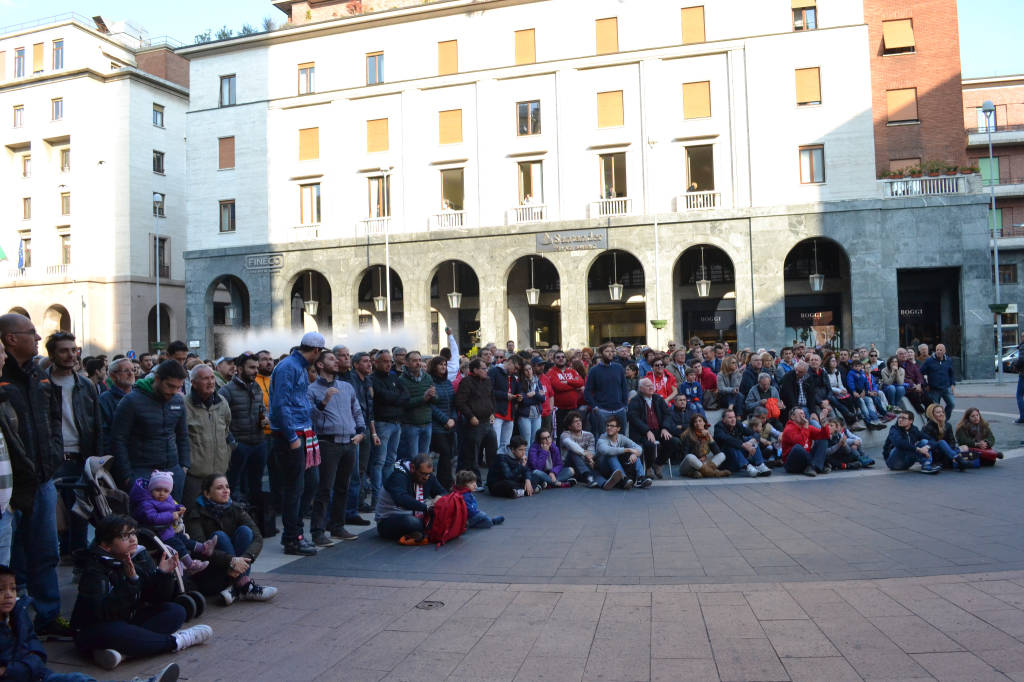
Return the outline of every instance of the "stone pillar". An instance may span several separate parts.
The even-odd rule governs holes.
[[[749,337],[750,345],[778,349],[788,344],[793,339],[787,339],[785,332],[785,304],[784,263],[788,249],[780,248],[778,231],[785,228],[778,222],[788,220],[785,216],[780,219],[772,217],[753,219],[751,223],[753,262],[754,297],[752,304],[756,326],[752,325]],[[749,263],[739,263],[736,268],[750,269]],[[793,220],[799,216],[788,216]],[[739,343],[744,344],[741,337]]]
[[[507,288],[504,269],[485,269],[477,271],[480,293],[480,343],[483,344],[493,340],[496,344],[504,340],[508,340],[508,321]]]
[[[578,348],[589,344],[587,273],[590,253],[586,251],[570,251],[558,253],[546,254],[559,271],[560,284],[561,346]]]

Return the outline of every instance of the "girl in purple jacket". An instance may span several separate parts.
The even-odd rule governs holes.
[[[573,477],[575,473],[573,467],[565,466],[558,446],[554,444],[550,430],[541,429],[537,432],[535,442],[531,445],[528,455],[528,468],[532,471],[538,471],[548,476],[551,482],[548,487],[556,487],[568,488],[576,485],[577,481]]]
[[[186,508],[175,501],[171,495],[173,476],[171,472],[154,470],[149,479],[137,479],[130,492],[132,515],[141,525],[150,529],[166,544],[177,552],[187,575],[193,575],[207,568],[210,562],[192,558],[192,554],[202,557],[211,557],[218,538],[214,536],[202,544],[191,539],[185,534],[182,520]]]

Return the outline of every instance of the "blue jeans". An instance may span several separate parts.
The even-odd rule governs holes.
[[[506,421],[496,417],[492,426],[497,442],[497,454],[508,454],[508,445],[513,432],[514,421]]]
[[[590,411],[591,429],[591,433],[594,434],[595,439],[600,438],[601,434],[605,433],[606,422],[610,416],[614,415],[619,418],[621,426],[621,432],[625,434],[628,428],[628,423],[626,417],[626,408],[624,407],[618,410],[610,411],[595,407]]]
[[[536,434],[540,429],[542,419],[539,415],[533,418],[525,417],[517,417],[516,423],[519,430],[520,436],[526,439],[528,446],[533,444],[535,440]]]
[[[598,461],[595,461],[595,466],[593,470],[587,465],[586,460],[583,456],[563,450],[563,452],[567,452],[568,460],[571,466],[575,469],[577,478],[582,481],[587,481],[591,479],[596,482],[598,486],[602,486],[606,483],[606,479],[599,471]]]
[[[736,472],[744,470],[749,463],[756,467],[764,463],[763,456],[759,445],[756,444],[754,453],[748,456],[745,450],[741,449],[725,449],[723,450],[727,456],[726,463],[729,467],[731,471]],[[755,440],[755,438],[751,438],[750,440]]]
[[[346,520],[359,517],[358,507],[363,496],[363,479],[367,470],[372,446],[372,438],[367,430],[365,439],[358,446],[357,460],[354,465],[350,479],[345,512]]]
[[[469,528],[487,529],[493,527],[493,522],[487,514],[481,511],[479,511],[469,518],[467,524]]]
[[[263,471],[266,465],[266,441],[259,444],[247,444],[239,443],[231,455],[230,462],[226,474],[231,491],[231,496],[233,500],[245,499],[254,500],[257,493],[262,490]]]
[[[955,460],[959,452],[943,440],[929,440],[926,441],[930,448],[932,458],[936,464],[943,466],[955,467]]]
[[[906,394],[906,387],[902,384],[892,384],[883,387],[883,390],[890,405],[897,407],[899,406],[902,399]]]
[[[911,452],[906,452],[893,448],[886,459],[886,463],[889,469],[898,471],[907,470],[916,463],[920,462],[923,466],[932,462],[932,457],[923,455],[915,450]],[[928,444],[927,440],[921,440],[915,444],[915,448]]]
[[[159,604],[141,606],[130,621],[110,621],[95,623],[77,633],[75,637],[76,646],[83,653],[87,654],[99,649],[114,649],[127,657],[139,658],[175,651],[176,643],[172,634],[178,630],[184,622],[186,614],[184,607],[172,602],[164,602]]]
[[[928,389],[929,396],[933,403],[937,403],[941,400],[945,400],[944,410],[948,419],[950,419],[955,408],[955,402],[951,388],[946,388],[944,389]]]
[[[96,682],[95,678],[82,673],[55,673],[47,671],[49,672],[44,673],[42,678],[43,682]]]
[[[229,538],[226,532],[222,531],[216,531],[212,534],[218,538],[216,549],[224,552],[233,557],[238,557],[243,555],[248,548],[253,543],[254,535],[252,529],[247,526],[239,526],[235,531],[233,537]],[[247,576],[251,570],[251,564],[250,567],[246,572]]]
[[[280,479],[281,500],[281,513],[283,529],[281,540],[283,544],[296,543],[303,532],[301,510],[306,478],[306,462],[305,439],[300,437],[298,448],[292,449],[287,438],[278,432],[273,433],[273,453],[276,463],[277,473]]]
[[[1019,415],[1019,420],[1024,420],[1024,372],[1022,372],[1018,375],[1018,379],[1016,393],[1016,398]]]
[[[616,471],[622,472],[623,480],[631,478],[618,456],[602,456],[598,464],[605,477],[611,476]],[[638,456],[637,460],[634,464],[629,466],[635,467],[637,482],[645,477],[645,471],[642,458]]]
[[[823,472],[826,462],[828,443],[827,439],[813,441],[810,453],[801,445],[795,445],[788,453],[784,466],[785,470],[789,473],[802,473],[809,465],[818,473]]]
[[[874,407],[873,401],[867,396],[855,399],[861,410],[866,421],[873,422],[879,421],[879,416]]]
[[[400,451],[403,461],[411,460],[415,455],[429,452],[432,433],[432,425],[429,423],[424,425],[404,424],[401,425],[401,432]]]
[[[57,570],[59,560],[58,537],[56,519],[57,491],[52,480],[39,485],[35,495],[31,512],[27,514],[18,511],[15,516],[11,563],[17,577],[17,583],[26,587],[29,595],[33,600],[36,613],[36,629],[41,629],[51,624],[60,614],[60,595]]]
[[[384,481],[388,478],[393,471],[397,457],[401,434],[401,425],[393,422],[376,421],[375,425],[376,431],[381,443],[379,446],[374,446],[369,466],[369,475],[372,487],[373,487],[371,505],[375,506]]]

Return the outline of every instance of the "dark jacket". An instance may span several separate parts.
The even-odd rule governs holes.
[[[614,362],[607,365],[600,362],[593,365],[587,373],[584,395],[585,402],[589,405],[608,411],[617,411],[623,409],[627,403],[628,389],[626,383],[624,368],[619,364]]]
[[[656,420],[660,428],[668,429],[671,424],[671,409],[663,398],[656,393],[652,395],[650,408],[646,402],[644,396],[639,393],[629,401],[627,409],[627,416],[630,438],[638,442],[646,438],[650,428],[647,420],[649,410],[653,409]],[[660,438],[657,432],[655,436]]]
[[[370,382],[374,404],[374,417],[376,421],[389,422],[400,422],[410,398],[408,391],[399,380],[398,376],[392,373],[381,373],[375,370],[370,376]]]
[[[494,401],[492,393],[492,382],[488,379],[478,378],[470,374],[463,378],[459,385],[454,398],[454,405],[457,412],[464,417],[467,421],[475,416],[482,423],[487,423],[489,419],[494,413]]]
[[[402,423],[419,426],[430,424],[432,415],[431,402],[425,400],[424,395],[428,388],[432,386],[434,382],[427,372],[422,367],[418,378],[413,377],[408,369],[404,369],[399,379],[400,384],[408,394],[408,401],[405,406],[402,417]]]
[[[750,389],[758,384],[758,376],[765,370],[761,369],[756,370],[752,367],[748,366],[744,370],[739,388],[739,394],[744,400],[749,393]],[[769,376],[773,376],[772,372],[766,372]]]
[[[27,512],[32,509],[33,495],[38,484],[34,474],[34,469],[19,432],[19,419],[5,392],[0,391],[0,429],[3,433],[12,470],[12,496],[10,504],[13,509]]]
[[[713,436],[716,443],[723,449],[733,450],[741,448],[743,443],[755,435],[743,424],[737,420],[736,425],[730,429],[723,420],[719,422],[714,426]]]
[[[536,415],[540,416],[543,404],[547,398],[544,388],[540,381],[539,377],[535,376],[532,385],[529,385],[525,379],[521,379],[516,382],[518,386],[518,392],[523,396],[523,400],[519,403],[514,416],[519,417],[530,418],[530,413],[532,408],[537,408]],[[532,391],[536,394],[532,397],[525,395]]]
[[[704,441],[695,437],[687,429],[681,439],[681,454],[693,454],[699,458],[703,458],[709,455],[719,454],[722,450],[714,438]]]
[[[89,457],[103,455],[102,432],[102,419],[98,400],[99,396],[95,385],[91,380],[84,378],[76,372],[72,372],[74,386],[72,390],[71,403],[74,424],[78,432],[78,461],[83,462]],[[63,390],[61,386],[52,380],[52,369],[45,375],[50,378],[52,389],[55,393],[59,404],[63,399]]]
[[[120,402],[127,394],[115,385],[110,385],[107,390],[100,395],[98,400],[101,418],[103,454],[108,455],[112,454],[111,443],[111,429],[113,422],[113,417],[117,406]]]
[[[75,553],[76,564],[81,571],[77,598],[71,615],[71,627],[78,632],[98,623],[131,620],[143,604],[157,604],[171,600],[174,595],[175,583],[173,574],[160,571],[142,546],[132,558],[137,575],[136,580],[131,580],[125,575],[122,562],[104,550],[94,540],[88,548]]]
[[[905,469],[914,461],[918,460],[921,456],[916,450],[918,443],[926,438],[916,426],[911,426],[908,430],[902,429],[898,424],[891,427],[883,448],[883,457],[890,469]]]
[[[788,418],[789,411],[798,405],[798,399],[799,393],[797,371],[791,371],[784,376],[779,389],[781,400],[786,406],[782,416]],[[812,412],[817,412],[819,405],[817,394],[817,383],[808,369],[804,386],[804,390],[806,401],[806,408]]]
[[[920,369],[921,373],[927,380],[929,389],[934,390],[945,390],[950,388],[956,383],[954,375],[952,360],[946,355],[941,362],[936,356],[932,355],[922,365]]]
[[[517,378],[508,374],[503,365],[499,364],[488,369],[488,376],[490,380],[494,407],[494,415],[509,418],[515,418],[517,409],[512,409],[511,415],[509,406],[512,395],[520,393],[519,386]]]
[[[407,469],[408,462],[397,464],[392,473],[384,483],[375,511],[375,517],[378,521],[382,518],[415,512],[426,512],[428,508],[425,503],[416,500],[414,480]],[[432,473],[423,485],[423,493],[424,501],[448,493]]]
[[[265,435],[260,421],[265,413],[263,399],[262,390],[255,380],[247,385],[237,374],[226,385],[219,389],[219,394],[227,403],[231,413],[230,430],[237,442],[249,445],[258,445],[264,442]]]
[[[955,452],[959,446],[954,435],[953,429],[950,423],[946,422],[944,426],[944,432],[940,434],[936,423],[930,420],[923,428],[922,432],[927,439],[931,441],[945,441]]]
[[[121,484],[132,479],[132,469],[161,470],[168,471],[178,466],[189,468],[191,463],[186,411],[184,395],[174,394],[169,401],[164,401],[155,394],[152,379],[146,378],[136,383],[134,389],[120,401],[115,411],[111,437],[111,454],[115,457],[114,472],[116,480]]]
[[[446,426],[449,419],[456,420],[457,415],[454,406],[454,398],[455,392],[451,382],[446,378],[433,377],[433,383],[436,393],[435,399],[431,404],[432,420],[431,418],[432,432],[437,433],[450,433]]]
[[[32,682],[45,679],[48,671],[46,667],[47,655],[35,632],[32,620],[28,613],[28,598],[22,598],[17,601],[10,615],[10,624],[0,623],[0,666],[4,667],[5,671],[2,679],[23,682]]]
[[[17,418],[17,429],[22,445],[20,452],[11,451],[11,462],[15,484],[12,508],[30,512],[38,484],[49,481],[63,461],[63,442],[59,398],[50,381],[33,363],[19,367],[13,357],[9,357],[0,375],[0,389],[5,395]]]
[[[190,506],[186,515],[186,529],[190,537],[197,542],[206,542],[216,531],[223,531],[229,538],[234,537],[235,531],[242,526],[248,527],[253,532],[253,541],[241,556],[254,560],[258,557],[262,549],[263,539],[258,526],[241,505],[232,502],[221,515],[214,514],[204,495],[200,495],[196,503]],[[210,560],[212,571],[226,571],[229,567],[232,556],[216,548]]]
[[[374,419],[373,401],[370,377],[369,375],[364,379],[353,369],[338,375],[338,379],[349,382],[355,390],[356,396],[361,408],[364,419],[368,427]]]
[[[517,488],[524,488],[525,482],[528,471],[526,462],[522,462],[512,454],[502,454],[497,459],[494,466],[489,468],[487,479],[487,486],[491,486],[502,481],[509,481]]]

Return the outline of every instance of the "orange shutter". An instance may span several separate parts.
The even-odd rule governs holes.
[[[707,118],[711,116],[710,81],[702,81],[704,82],[685,83],[683,86],[683,97],[684,119],[688,119]]]
[[[888,122],[910,121],[914,121],[918,119],[916,88],[906,88],[908,89],[890,90],[886,92],[887,97],[888,117]]]
[[[33,73],[43,71],[43,59],[44,43],[38,43],[33,45],[33,67],[32,69]]]
[[[687,44],[700,43],[705,42],[705,31],[704,6],[682,8],[682,43]]]
[[[446,75],[458,73],[458,44],[457,40],[438,42],[438,75]]]
[[[452,144],[463,142],[462,123],[462,109],[456,109],[439,112],[439,144]]]
[[[600,55],[618,52],[618,43],[617,18],[613,17],[596,20],[595,24],[596,28],[596,54]]]
[[[4,82],[7,80],[6,67],[6,52],[0,50],[0,82]]]
[[[382,118],[384,119],[368,120],[366,125],[367,133],[367,152],[381,152],[389,150],[388,118]]]
[[[536,63],[535,37],[535,29],[520,30],[515,32],[515,65],[528,64]]]
[[[798,104],[817,103],[821,102],[820,77],[820,72],[818,66],[814,68],[795,69],[796,93],[796,100]]]
[[[319,158],[319,132],[318,128],[299,129],[299,160],[314,160]]]
[[[235,167],[235,137],[227,137],[219,138],[218,143],[218,156],[219,158],[218,169],[230,169]]]
[[[911,19],[900,19],[902,20],[883,21],[883,30],[884,46],[886,50],[890,50],[915,47],[915,41]]]
[[[597,98],[598,108],[597,115],[599,128],[616,127],[624,126],[623,91],[614,91],[609,92],[598,93]]]

